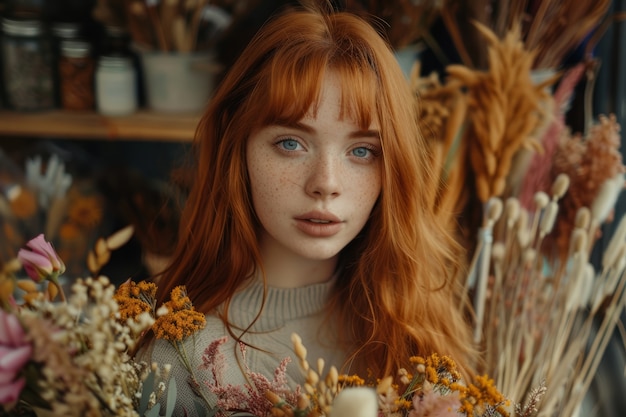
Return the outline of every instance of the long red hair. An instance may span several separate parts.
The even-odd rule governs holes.
[[[159,280],[158,298],[161,303],[175,286],[183,284],[197,309],[208,314],[230,299],[258,267],[262,268],[258,239],[261,227],[255,215],[251,201],[245,154],[247,138],[253,130],[273,123],[299,121],[316,103],[325,72],[332,69],[341,79],[343,111],[365,130],[374,119],[379,123],[382,148],[382,191],[365,228],[341,253],[342,268],[328,311],[339,315],[340,333],[348,345],[350,372],[372,371],[376,376],[394,374],[399,367],[407,367],[410,355],[449,354],[464,368],[472,362],[473,352],[469,329],[459,311],[452,276],[458,268],[458,248],[443,226],[437,223],[433,205],[437,181],[432,173],[428,147],[418,129],[416,102],[389,46],[372,26],[363,19],[348,13],[329,13],[306,9],[278,15],[260,30],[221,82],[200,122],[195,137],[192,185],[182,215],[178,243],[170,267]]]

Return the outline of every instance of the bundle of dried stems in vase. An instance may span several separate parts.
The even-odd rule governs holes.
[[[95,19],[107,25],[122,27],[128,30],[135,46],[143,50],[156,50],[165,51],[188,52],[207,48],[198,42],[206,6],[210,3],[216,3],[208,0],[98,0],[92,12]]]
[[[487,53],[479,41],[480,36],[471,22],[476,21],[493,30],[497,37],[504,37],[507,32],[516,25],[521,25],[521,39],[528,50],[537,51],[532,65],[534,69],[559,68],[567,57],[599,28],[603,20],[607,18],[611,0],[568,0],[554,1],[532,0],[504,0],[495,2],[490,0],[448,0],[445,7],[441,7],[441,17],[464,64],[473,68],[484,68],[487,63]]]

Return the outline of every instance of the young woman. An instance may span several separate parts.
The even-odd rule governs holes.
[[[203,350],[212,342],[228,335],[228,341],[219,347],[228,364],[222,384],[246,383],[243,368],[271,377],[283,357],[294,357],[290,335],[294,332],[301,336],[311,362],[322,358],[345,373],[378,376],[395,375],[399,367],[407,367],[411,355],[447,354],[467,370],[474,358],[469,330],[458,310],[452,275],[457,270],[458,248],[439,224],[432,210],[437,176],[431,175],[428,151],[417,126],[415,100],[390,48],[371,25],[354,15],[305,9],[278,15],[261,29],[221,83],[201,121],[196,134],[193,183],[182,217],[178,245],[168,271],[160,278],[158,298],[163,302],[175,286],[185,285],[195,308],[207,315],[207,326],[187,342],[186,351],[192,353],[192,366],[200,366]],[[170,343],[158,339],[151,344],[152,361],[173,364],[172,375],[177,379],[179,415],[194,413],[194,394],[187,382],[188,374]],[[291,384],[303,383],[296,360],[290,362],[287,374]],[[199,370],[198,380],[211,380],[211,374]],[[245,358],[241,357],[240,342],[246,346]]]

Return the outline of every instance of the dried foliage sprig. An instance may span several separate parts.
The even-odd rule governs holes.
[[[507,32],[516,26],[521,26],[521,39],[527,49],[536,51],[532,66],[533,70],[546,68],[559,69],[570,54],[584,42],[597,42],[596,38],[591,36],[606,20],[611,4],[610,0],[575,0],[553,1],[529,0],[506,0],[495,2],[483,0],[475,1],[462,0],[450,3],[455,7],[447,7],[442,10],[442,19],[465,65],[475,68],[482,68],[487,64],[484,48],[480,45],[476,31],[468,22],[474,19],[492,30],[499,37],[503,38]]]
[[[599,26],[609,10],[611,4],[610,0],[567,0],[557,2],[535,1],[531,2],[531,23],[525,37],[525,44],[529,48],[538,50],[534,66],[536,68],[558,68],[567,56],[590,35],[595,28]]]
[[[583,207],[589,208],[591,216],[590,234],[588,240],[589,251],[597,239],[599,226],[606,221],[624,184],[624,174],[626,170],[619,149],[621,145],[620,125],[617,123],[615,115],[601,116],[596,124],[592,125],[587,136],[567,134],[561,137],[552,161],[552,176],[564,173],[570,177],[571,185],[561,204],[561,214],[557,220],[554,233],[550,237],[558,250],[558,255],[563,259],[567,254],[578,211]]]
[[[98,0],[92,12],[93,18],[107,26],[122,27],[128,31],[135,45],[144,50],[174,51],[186,53],[206,49],[208,42],[199,39],[205,7],[211,3],[216,7],[228,2],[222,2],[203,0]]]
[[[408,0],[402,0],[390,2],[350,0],[346,2],[346,9],[355,12],[364,12],[371,16],[375,16],[381,19],[383,28],[391,45],[395,48],[401,48],[417,41],[428,35],[428,30],[439,15],[441,10],[446,7],[447,0],[424,0],[419,2]]]
[[[544,133],[541,139],[542,152],[526,152],[523,158],[515,158],[521,160],[514,169],[519,172],[509,175],[508,188],[512,195],[516,195],[523,207],[529,210],[533,208],[534,194],[538,191],[548,192],[554,179],[551,173],[552,167],[552,160],[563,135],[567,133],[567,127],[565,121],[565,112],[574,92],[576,86],[585,74],[586,63],[580,63],[565,72],[554,92],[553,117],[548,128]]]
[[[467,118],[468,99],[459,83],[442,83],[436,72],[426,77],[420,77],[419,62],[413,69],[411,75],[411,88],[414,93],[419,104],[418,118],[421,129],[430,149],[433,160],[433,172],[438,174],[440,187],[435,197],[434,207],[439,215],[440,223],[448,225],[451,232],[455,232],[457,225],[457,217],[461,212],[467,191],[465,184],[466,160],[464,156],[466,152],[466,141],[462,140]]]
[[[486,202],[490,197],[503,195],[506,185],[506,178],[509,172],[514,155],[523,145],[538,151],[542,150],[537,138],[551,115],[552,98],[546,88],[556,80],[550,79],[541,83],[534,83],[531,77],[531,68],[535,53],[525,49],[521,41],[519,27],[512,28],[503,39],[496,37],[494,33],[483,25],[476,22],[476,26],[488,41],[489,70],[485,72],[473,70],[463,65],[451,65],[445,68],[449,76],[459,82],[468,89],[469,102],[468,109],[470,120],[464,139],[468,142],[469,159],[475,176],[477,195],[482,202]]]

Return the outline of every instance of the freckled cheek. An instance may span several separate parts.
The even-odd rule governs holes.
[[[373,173],[370,175],[364,175],[359,178],[359,181],[354,184],[354,189],[358,194],[357,204],[364,209],[371,209],[376,202],[381,192],[381,179],[379,173]]]
[[[257,205],[262,205],[265,212],[277,213],[284,206],[283,202],[291,196],[293,196],[293,190],[289,189],[294,186],[293,175],[288,170],[282,169],[278,169],[269,162],[265,164],[258,164],[251,168],[251,182],[254,199]]]

